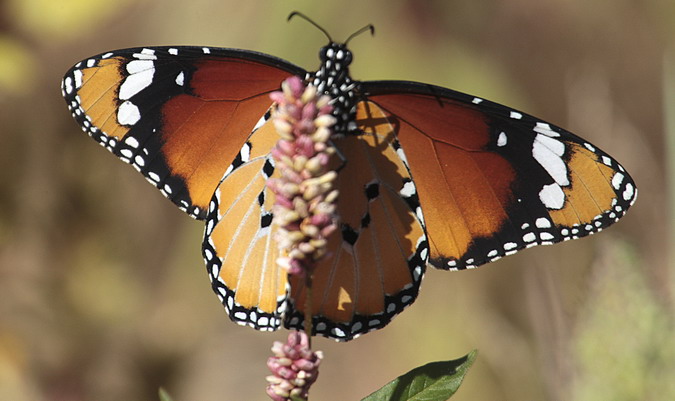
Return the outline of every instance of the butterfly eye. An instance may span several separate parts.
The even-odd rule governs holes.
[[[346,49],[344,49],[344,54],[343,63],[346,65],[352,64],[351,63],[353,59],[352,52]]]
[[[319,57],[322,62],[325,62],[327,59],[327,46],[324,46],[323,48],[322,46],[319,52]]]

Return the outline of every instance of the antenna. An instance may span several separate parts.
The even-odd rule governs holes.
[[[374,26],[371,24],[369,24],[361,28],[349,36],[344,43],[346,45],[353,38],[368,30],[370,30],[371,36],[374,36],[375,30]]]
[[[286,21],[290,21],[293,17],[297,16],[300,17],[316,27],[317,28],[326,36],[331,43],[333,42],[332,38],[331,37],[325,29],[324,29],[310,18],[299,12],[295,11],[291,13],[290,13]]]

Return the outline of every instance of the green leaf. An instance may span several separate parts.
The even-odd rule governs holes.
[[[164,390],[161,386],[159,389],[159,397],[160,401],[173,401],[173,399],[166,390]]]
[[[449,399],[458,389],[470,367],[476,358],[477,349],[457,360],[433,362],[414,369],[390,382],[380,389],[366,397],[361,401],[444,401]]]

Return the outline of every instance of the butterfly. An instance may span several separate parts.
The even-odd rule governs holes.
[[[310,296],[313,332],[342,342],[383,327],[416,299],[427,265],[444,270],[461,270],[477,267],[530,247],[560,242],[597,233],[620,219],[636,199],[637,189],[631,177],[616,160],[589,142],[561,128],[514,109],[477,97],[433,85],[403,81],[355,81],[348,72],[353,56],[346,43],[337,43],[321,28],[330,42],[320,50],[320,67],[313,73],[284,60],[249,50],[183,46],[143,47],[106,52],[79,62],[64,75],[61,91],[75,120],[89,136],[140,173],[165,196],[191,217],[206,222],[202,251],[213,290],[233,322],[267,332],[282,327],[302,330],[306,317],[302,306]],[[337,180],[339,228],[327,243],[332,256],[321,261],[314,274],[311,296],[301,280],[289,276],[274,263],[279,252],[274,241],[273,196],[265,181],[279,174],[269,153],[279,137],[269,116],[273,105],[268,94],[279,89],[282,81],[294,75],[331,97],[336,122],[332,141],[342,160]]]

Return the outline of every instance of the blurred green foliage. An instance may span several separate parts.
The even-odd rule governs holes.
[[[515,2],[483,1],[262,1],[205,0],[83,1],[7,0],[0,7],[0,194],[0,401],[155,400],[161,385],[179,400],[224,399],[264,399],[267,349],[285,334],[259,333],[230,323],[209,286],[200,255],[201,225],[186,218],[141,178],[81,133],[68,113],[58,90],[61,76],[74,62],[110,49],[159,44],[196,44],[253,49],[277,55],[310,69],[318,64],[317,51],[326,38],[302,21],[285,22],[289,11],[299,10],[311,16],[339,39],[370,22],[376,26],[375,37],[362,36],[350,43],[355,55],[352,72],[355,79],[402,79],[427,82],[465,91],[522,109],[580,134],[618,158],[636,180],[641,193],[637,204],[619,224],[593,238],[529,250],[471,272],[429,272],[417,302],[385,329],[343,345],[317,338],[316,347],[326,352],[320,378],[311,391],[314,399],[358,399],[411,367],[478,348],[482,353],[454,400],[496,399],[675,400],[673,325],[672,199],[668,198],[666,161],[673,157],[665,148],[663,55],[674,50],[674,7],[669,2],[620,0],[609,2],[519,0]]]
[[[651,400],[666,399],[675,394],[675,341],[675,326],[667,307],[658,300],[647,286],[643,276],[635,268],[637,261],[631,247],[624,244],[608,244],[609,252],[598,264],[589,281],[595,295],[584,308],[578,320],[578,329],[575,335],[572,355],[578,366],[574,398],[580,400]]]
[[[46,0],[8,0],[5,5],[6,11],[11,16],[12,23],[17,29],[38,39],[43,39],[47,38],[52,41],[77,40],[78,36],[87,35],[97,30],[101,24],[106,24],[113,17],[127,11],[129,5],[134,2],[127,0],[106,1],[102,0],[61,0],[57,2]]]
[[[159,391],[159,397],[160,401],[173,401],[173,400],[166,390],[165,390],[162,388],[160,388]]]
[[[0,36],[0,52],[3,56],[0,60],[0,94],[19,94],[27,89],[31,89],[33,84],[31,79],[35,74],[35,61],[30,51],[14,39],[8,36]]]

